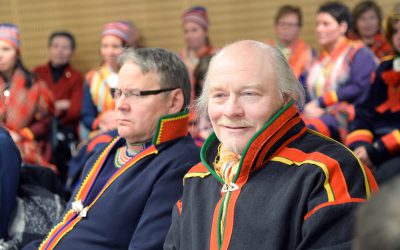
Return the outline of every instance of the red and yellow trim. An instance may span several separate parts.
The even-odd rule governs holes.
[[[185,111],[180,113],[169,115],[161,118],[157,127],[155,135],[153,139],[153,144],[158,144],[174,139],[188,135],[188,130],[189,112]]]
[[[28,128],[27,127],[23,128],[20,132],[21,136],[26,139],[30,141],[33,141],[35,138],[33,132]]]
[[[95,137],[92,141],[90,141],[87,147],[87,152],[92,152],[96,146],[97,145],[101,143],[106,143],[110,142],[113,138],[112,136],[105,134]]]
[[[312,119],[304,118],[303,116],[303,119],[308,126],[311,126],[320,133],[328,137],[332,136],[331,135],[330,131],[327,125],[319,118],[310,118]]]
[[[323,208],[330,206],[343,204],[350,203],[361,203],[366,201],[366,199],[358,198],[351,198],[351,199],[340,201],[326,202],[319,205],[310,211],[304,216],[304,220],[306,220],[311,216],[317,211]]]
[[[310,211],[304,216],[304,221],[317,211],[322,208],[327,206],[347,203],[352,202],[364,202],[366,199],[358,198],[352,198],[349,193],[345,178],[338,162],[332,158],[329,157],[318,152],[306,153],[294,148],[286,148],[270,160],[273,161],[281,162],[287,165],[295,165],[300,167],[304,164],[311,164],[321,168],[325,175],[324,188],[326,191],[328,201],[317,206]],[[377,191],[378,187],[370,171],[363,165],[359,162],[363,172],[366,191],[366,197],[370,199],[371,191]]]
[[[224,196],[228,194],[226,192],[223,197],[220,199],[215,208],[214,211],[212,223],[211,233],[210,240],[210,250],[220,250],[219,241],[218,234],[219,236],[220,225],[219,221],[220,217],[220,211],[222,203],[224,199]]]
[[[63,220],[55,227],[53,229],[42,243],[39,249],[53,249],[64,236],[70,231],[74,228],[74,227],[82,218],[75,213],[71,208],[67,213]],[[92,186],[108,155],[117,142],[122,138],[118,137],[112,141],[101,154],[95,163],[93,167],[87,176],[84,180],[74,200],[84,202]],[[118,170],[107,182],[103,188],[92,202],[87,208],[88,214],[91,208],[98,200],[113,182],[121,175],[131,167],[137,162],[147,156],[153,154],[157,154],[158,152],[154,145],[152,145],[134,157]]]
[[[259,133],[255,135],[255,139],[249,144],[251,144],[245,152],[244,157],[241,161],[241,166],[254,166],[256,167],[250,168],[250,167],[243,169],[243,167],[240,168],[240,174],[236,181],[239,182],[243,182],[242,178],[246,179],[250,172],[251,171],[259,169],[267,159],[265,159],[266,154],[270,152],[271,147],[276,144],[277,141],[288,132],[301,121],[300,117],[296,117],[297,113],[297,109],[295,105],[291,105],[289,108],[282,113],[270,124],[263,130],[262,128]],[[303,129],[295,136],[296,138],[305,132],[305,129]],[[281,145],[281,147],[287,145],[292,138],[288,138],[286,142]],[[255,161],[258,155],[257,163]]]
[[[381,140],[386,148],[389,152],[390,154],[394,154],[400,151],[400,131],[398,130],[394,130],[394,131],[382,137]]]
[[[343,145],[339,143],[333,139],[317,132],[313,130],[309,129],[308,131],[313,134],[320,136],[326,139],[334,142],[339,144],[348,150],[357,160],[359,164],[360,168],[363,173],[365,190],[367,199],[371,198],[371,193],[376,193],[379,189],[375,179],[370,169],[364,164],[361,161],[354,153],[354,152]]]
[[[326,93],[322,96],[322,100],[325,107],[330,106],[334,104],[338,103],[338,97],[336,92],[335,91],[331,91],[331,92]]]
[[[187,174],[186,173],[183,179],[198,177],[199,178],[204,178],[210,175],[211,174],[209,170],[201,163],[199,163],[193,167],[189,170]]]
[[[350,199],[350,194],[349,194],[345,178],[339,164],[336,160],[318,152],[306,153],[294,148],[285,148],[275,157],[270,161],[278,161],[284,163],[288,165],[295,165],[300,167],[304,164],[311,164],[321,168],[325,175],[324,187],[327,193],[327,197],[329,202],[339,200],[343,200]]]
[[[346,136],[345,143],[346,145],[350,145],[356,142],[365,142],[371,144],[373,143],[374,136],[371,131],[364,129],[360,129],[352,132]]]

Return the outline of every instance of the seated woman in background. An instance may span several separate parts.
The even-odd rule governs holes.
[[[50,89],[47,87],[45,82],[37,80],[34,75],[25,68],[20,57],[20,48],[19,29],[14,24],[0,24],[0,125],[8,129],[12,138],[17,145],[21,152],[22,158],[24,163],[36,164],[49,167],[56,171],[55,166],[48,163],[51,157],[51,148],[49,142],[49,132],[54,109],[54,100]]]
[[[382,183],[400,173],[400,88],[400,7],[387,19],[387,25],[386,34],[388,41],[392,44],[396,55],[387,60],[382,62],[376,72],[374,81],[369,92],[368,98],[363,102],[356,106],[355,121],[351,124],[352,132],[346,137],[346,143],[364,163],[373,169],[376,169],[376,179],[378,183]]]
[[[374,53],[379,60],[382,60],[385,56],[392,55],[393,53],[391,45],[386,40],[384,35],[381,30],[382,24],[382,13],[381,9],[378,4],[373,1],[361,1],[354,7],[353,12],[353,20],[354,26],[352,32],[349,33],[349,38],[353,40],[359,39],[363,41]]]
[[[318,61],[314,63],[308,75],[306,86],[310,101],[304,107],[303,113],[305,121],[309,127],[337,140],[343,139],[347,132],[347,124],[351,117],[352,104],[357,104],[364,100],[368,92],[371,76],[376,67],[373,53],[360,41],[350,41],[345,37],[350,25],[350,13],[347,7],[343,4],[339,2],[328,2],[320,7],[317,13],[317,18],[316,32],[318,41],[322,48],[322,52]]]
[[[179,55],[182,60],[185,64],[189,72],[190,77],[191,81],[192,101],[195,97],[195,84],[196,80],[194,77],[194,72],[196,67],[201,59],[201,58],[212,55],[215,53],[210,41],[208,32],[209,22],[208,16],[206,8],[199,6],[195,6],[185,11],[182,18],[183,25],[184,39],[186,47],[181,52]]]
[[[56,31],[51,34],[48,41],[49,61],[46,63],[37,67],[33,70],[40,78],[46,82],[47,86],[51,89],[55,99],[55,116],[53,120],[52,133],[52,139],[53,155],[52,160],[58,167],[62,180],[67,172],[66,165],[71,157],[71,148],[78,143],[79,139],[78,135],[83,93],[83,83],[84,79],[82,74],[71,65],[70,60],[75,50],[76,44],[74,36],[70,33],[65,31]]]
[[[114,110],[114,101],[111,96],[110,89],[116,87],[118,80],[118,69],[119,71],[118,61],[119,57],[125,48],[130,47],[136,43],[139,36],[138,31],[131,22],[122,21],[106,23],[102,28],[100,44],[101,43],[100,51],[103,62],[100,67],[91,70],[86,74],[87,85],[84,86],[84,94],[82,108],[81,121],[88,132],[95,131],[104,132],[116,128],[116,120]],[[85,131],[80,135],[85,139]]]

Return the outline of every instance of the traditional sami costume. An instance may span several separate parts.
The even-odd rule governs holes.
[[[316,100],[319,106],[327,111],[323,115],[317,118],[305,119],[306,124],[313,129],[337,140],[343,140],[347,133],[348,127],[348,122],[354,118],[354,108],[353,104],[357,104],[365,100],[371,82],[371,78],[376,66],[372,52],[359,41],[351,41],[343,37],[332,52],[323,51],[318,62],[314,63],[309,73],[307,80],[306,89],[310,100]]]
[[[337,142],[306,128],[295,106],[291,103],[279,111],[261,130],[256,133],[247,145],[240,159],[237,173],[229,184],[223,175],[217,173],[214,163],[219,156],[220,143],[214,133],[207,139],[201,150],[201,163],[193,167],[185,176],[182,200],[177,202],[173,212],[172,224],[165,243],[164,249],[283,249],[351,249],[352,225],[354,208],[361,202],[365,202],[377,188],[375,181],[368,168],[364,167],[351,151]]]
[[[116,157],[120,151],[126,152],[126,143],[124,139],[119,137],[115,138],[105,149],[95,153],[89,160],[83,174],[85,178],[69,203],[65,214],[60,222],[56,224],[39,248],[40,249],[133,249],[161,249],[171,221],[171,215],[173,206],[180,197],[182,192],[182,183],[183,177],[193,164],[199,162],[199,150],[188,133],[188,112],[184,112],[166,116],[161,118],[152,141],[140,152],[133,156],[126,159]]]

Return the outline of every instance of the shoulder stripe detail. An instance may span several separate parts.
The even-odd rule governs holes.
[[[197,164],[191,168],[188,172],[189,173],[205,173],[210,171],[208,170],[201,162]]]
[[[347,145],[351,145],[353,143],[360,141],[364,142],[371,143],[373,142],[374,136],[371,132],[371,131],[364,129],[358,129],[360,130],[356,130],[348,134],[345,140],[345,144]]]
[[[371,193],[377,192],[379,189],[375,179],[372,173],[368,167],[363,164],[359,158],[354,154],[354,152],[342,144],[336,141],[331,138],[312,130],[308,129],[308,133],[309,131],[310,133],[321,137],[336,143],[340,145],[346,149],[356,158],[363,173],[364,179],[365,190],[367,198],[368,200],[371,196]]]
[[[326,177],[324,183],[324,187],[327,193],[328,199],[328,201],[334,201],[335,199],[333,191],[331,186],[329,182],[329,170],[328,170],[326,165],[320,162],[315,161],[311,160],[301,161],[303,162],[297,162],[289,160],[289,159],[277,156],[271,159],[271,161],[274,161],[281,162],[288,165],[293,165],[300,166],[303,164],[312,164],[317,166],[321,168],[323,171]]]
[[[304,216],[304,220],[306,220],[316,212],[320,209],[326,207],[330,206],[343,204],[350,203],[361,203],[366,201],[365,199],[359,198],[352,198],[350,199],[341,201],[327,202],[321,204],[313,209]]]
[[[286,159],[288,163],[294,164],[300,166],[303,164],[311,164],[321,168],[325,175],[324,187],[327,192],[328,201],[343,200],[350,199],[350,195],[348,191],[347,184],[345,178],[338,162],[335,160],[323,154],[318,152],[306,153],[294,148],[284,148],[277,156]]]
[[[206,173],[187,173],[184,177],[184,179],[197,177],[202,178],[203,178],[211,174],[212,173],[208,172]]]
[[[183,178],[183,185],[185,181],[185,179],[192,178],[196,178],[196,177],[200,178],[204,178],[211,174],[209,170],[200,162],[201,163],[199,163],[191,168],[185,175]]]

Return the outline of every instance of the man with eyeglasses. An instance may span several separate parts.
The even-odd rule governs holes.
[[[112,91],[117,119],[118,136],[102,150],[91,157],[85,165],[82,183],[73,195],[63,216],[40,245],[39,249],[151,249],[161,249],[171,221],[172,207],[182,194],[182,179],[187,170],[199,161],[199,150],[188,133],[188,115],[187,107],[190,101],[190,80],[183,62],[174,54],[163,49],[147,48],[125,51],[121,58],[118,85]]]
[[[288,61],[297,79],[304,83],[305,79],[313,61],[313,58],[316,54],[306,42],[300,38],[300,34],[302,25],[302,13],[300,7],[289,5],[283,5],[278,11],[275,17],[275,32],[276,38],[267,41],[267,43],[277,47],[284,55]]]
[[[241,249],[350,249],[352,233],[352,214],[355,207],[370,197],[371,193],[377,190],[377,185],[371,173],[346,147],[315,132],[308,130],[301,118],[297,108],[304,103],[304,91],[280,51],[264,43],[246,40],[234,43],[225,47],[211,60],[201,95],[198,102],[198,114],[209,118],[215,132],[209,136],[202,146],[200,163],[193,167],[184,178],[184,189],[182,198],[175,206],[172,219],[172,224],[164,245],[164,249],[216,250]]]

